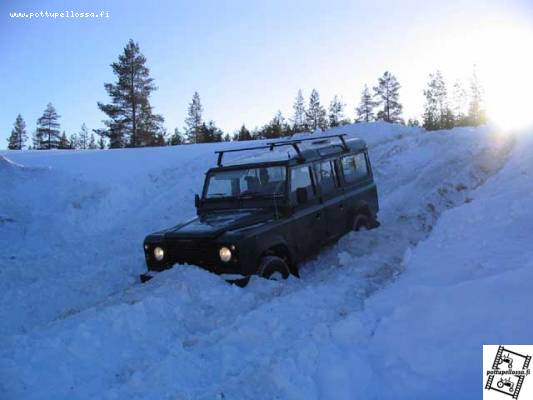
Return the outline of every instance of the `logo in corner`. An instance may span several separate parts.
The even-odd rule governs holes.
[[[504,399],[508,396],[514,399],[519,399],[521,391],[527,399],[533,392],[533,378],[529,378],[532,382],[527,382],[526,387],[524,387],[526,380],[531,373],[529,368],[533,346],[501,346],[489,346],[483,345],[483,361],[486,379],[483,399]]]

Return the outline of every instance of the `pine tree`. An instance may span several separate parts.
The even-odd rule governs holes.
[[[13,150],[22,150],[24,147],[27,140],[26,128],[26,124],[24,120],[19,113],[14,124],[14,127],[8,140],[8,149]]]
[[[153,144],[162,128],[163,116],[153,114],[149,99],[152,92],[157,89],[149,74],[149,70],[146,66],[146,58],[141,54],[139,46],[131,38],[116,63],[110,64],[117,79],[116,83],[105,83],[105,88],[111,99],[111,104],[98,103],[98,107],[110,118],[104,122],[107,128],[106,130],[100,130],[100,135],[109,138],[111,148],[148,146]]]
[[[467,108],[468,108],[466,91],[460,82],[456,81],[453,87],[452,100],[452,112],[455,118],[454,126],[464,126],[468,124],[466,112]]]
[[[356,122],[370,122],[375,119],[374,110],[376,104],[373,100],[372,96],[369,90],[367,85],[365,85],[363,90],[361,94],[361,97],[359,105],[356,109]]]
[[[74,133],[70,135],[69,138],[70,149],[81,149],[80,140],[77,134],[75,133]]]
[[[98,149],[100,149],[102,150],[106,148],[106,142],[103,136],[100,136],[98,142]]]
[[[88,149],[93,150],[98,148],[95,138],[94,133],[91,133],[89,140],[88,147]]]
[[[202,114],[203,110],[198,92],[195,92],[193,96],[192,100],[188,107],[187,116],[185,120],[185,132],[188,142],[193,143],[202,143],[201,132],[203,123],[202,118]]]
[[[480,83],[475,70],[474,69],[470,84],[470,101],[468,113],[468,121],[469,125],[476,126],[480,125],[486,122],[485,114],[482,108],[483,98],[483,89]]]
[[[49,102],[43,114],[37,121],[37,129],[36,131],[34,145],[36,149],[51,149],[58,148],[60,139],[60,135],[58,119],[60,118],[52,104]]]
[[[202,143],[221,142],[223,139],[223,132],[215,125],[214,121],[209,121],[207,125],[205,122],[201,124],[197,138],[198,141],[195,143]]]
[[[407,126],[412,127],[420,127],[420,122],[415,118],[409,118],[407,124]]]
[[[89,140],[89,131],[85,123],[83,123],[81,127],[81,129],[79,133],[78,142],[79,143],[78,148],[84,150],[88,148]]]
[[[184,144],[184,140],[183,137],[178,128],[175,128],[174,131],[173,135],[170,137],[169,142],[168,144],[172,146]]]
[[[231,138],[229,134],[227,132],[223,137],[223,141],[226,142],[230,142],[231,140]]]
[[[376,105],[383,108],[377,113],[377,118],[386,122],[393,123],[397,123],[402,121],[401,116],[403,106],[399,102],[399,93],[400,85],[395,77],[390,72],[386,71],[381,78],[378,79],[378,86],[374,87],[374,95],[377,100]]]
[[[303,95],[301,90],[299,90],[296,98],[294,102],[293,107],[294,113],[292,118],[293,126],[293,130],[295,133],[307,131],[306,120],[306,113]]]
[[[310,96],[309,105],[306,114],[306,122],[308,129],[314,132],[318,129],[324,130],[327,129],[326,111],[320,103],[319,95],[317,91],[313,89]]]
[[[344,115],[344,111],[345,105],[339,97],[335,95],[329,106],[329,126],[334,127],[338,126],[344,123],[345,119]]]
[[[424,92],[426,98],[424,114],[423,116],[424,122],[424,128],[428,130],[445,129],[453,127],[454,120],[449,107],[448,103],[446,86],[441,72],[437,70],[435,73],[429,75],[429,81]]]
[[[56,148],[64,150],[66,149],[70,149],[70,144],[67,138],[66,133],[64,130],[61,135],[59,140],[58,147]]]
[[[236,140],[241,141],[248,141],[253,139],[251,134],[249,130],[246,128],[244,124],[243,124],[240,129],[236,137]]]

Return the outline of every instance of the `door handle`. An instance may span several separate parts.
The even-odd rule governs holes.
[[[341,210],[344,209],[344,204],[342,203],[338,205],[340,206],[339,207]]]
[[[316,220],[317,219],[320,219],[321,217],[321,213],[319,212],[318,211],[315,215]]]

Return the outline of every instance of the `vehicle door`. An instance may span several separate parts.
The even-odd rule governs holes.
[[[289,201],[294,210],[291,218],[290,227],[290,232],[291,246],[300,260],[314,253],[318,250],[326,231],[326,218],[318,199],[317,192],[311,165],[306,165],[301,165],[290,168],[290,182]],[[299,204],[297,196],[297,189],[305,188],[307,195],[307,201],[303,204]]]
[[[317,162],[315,165],[315,172],[317,177],[317,181],[319,189],[319,198],[326,214],[327,235],[325,239],[328,241],[336,238],[340,236],[345,232],[346,222],[344,214],[344,200],[343,191],[336,168],[334,159]]]
[[[357,207],[361,204],[366,204],[371,208],[373,212],[377,212],[377,203],[376,205],[377,193],[376,186],[372,178],[371,170],[369,166],[369,161],[366,152],[359,153],[345,156],[341,158],[340,162],[345,195],[347,217],[345,218],[352,220]]]

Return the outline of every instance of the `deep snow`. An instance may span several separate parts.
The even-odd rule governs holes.
[[[169,226],[194,214],[193,195],[200,190],[204,171],[215,162],[214,149],[247,144],[239,143],[105,151],[0,152],[0,173],[0,394],[0,398],[106,399],[273,398],[464,398],[481,397],[481,344],[533,343],[531,304],[533,201],[531,190],[533,177],[532,134],[508,136],[483,128],[427,133],[418,129],[377,123],[352,125],[338,129],[367,140],[380,195],[382,227],[368,232],[350,234],[301,267],[301,278],[278,283],[255,278],[245,290],[227,284],[218,277],[194,267],[182,266],[161,274],[144,286],[137,283],[137,275],[144,270],[142,239],[148,232]]]

